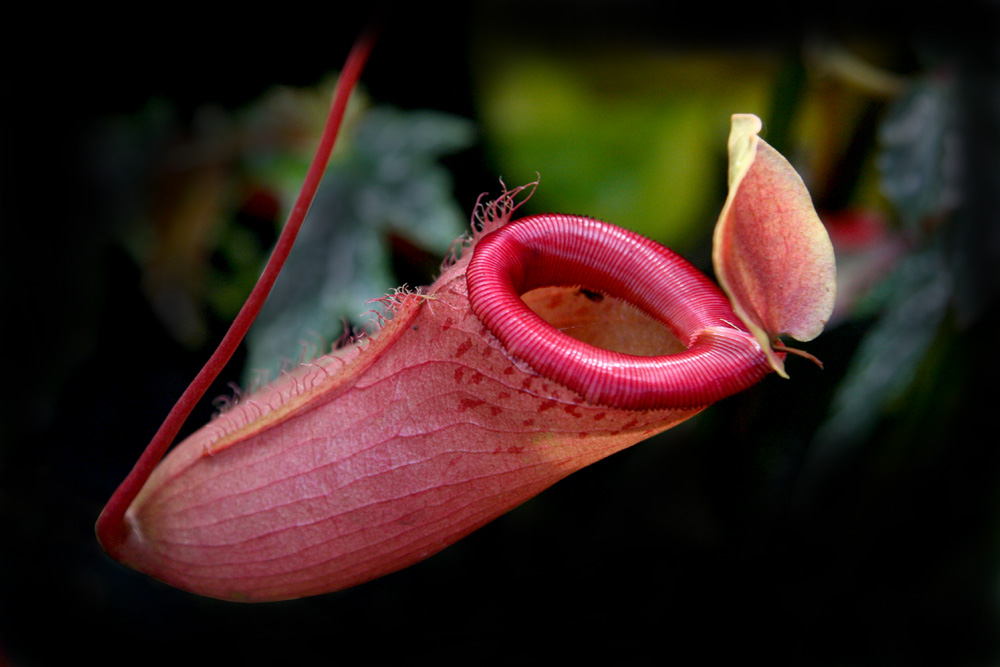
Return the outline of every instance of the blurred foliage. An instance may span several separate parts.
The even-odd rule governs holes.
[[[208,314],[221,321],[232,320],[255,281],[299,189],[322,130],[333,81],[308,89],[275,88],[244,109],[230,113],[211,105],[199,109],[190,123],[183,124],[166,103],[153,103],[139,115],[110,122],[101,134],[100,170],[109,188],[136,194],[122,205],[121,240],[142,268],[148,299],[177,339],[192,347],[205,343]],[[328,350],[333,341],[365,325],[364,304],[398,286],[399,272],[393,264],[394,252],[418,263],[417,275],[431,275],[455,239],[467,229],[469,216],[452,200],[450,175],[436,162],[439,157],[469,148],[475,138],[473,122],[436,111],[403,111],[387,107],[369,107],[362,94],[354,96],[335,153],[293,251],[246,340],[248,355],[243,383],[248,387],[275,376],[282,368]]]
[[[906,240],[907,249],[896,261],[886,277],[861,297],[865,306],[878,320],[863,340],[833,400],[830,415],[817,435],[814,457],[821,459],[834,455],[832,451],[867,439],[882,413],[891,405],[906,409],[900,401],[916,378],[918,368],[938,334],[952,298],[954,267],[948,266],[942,244],[947,233],[948,217],[958,204],[958,138],[950,86],[918,78],[895,100],[879,126],[878,160],[881,189],[893,206],[898,233]]]
[[[990,312],[997,300],[996,264],[981,273],[983,251],[999,261],[997,224],[988,213],[975,211],[971,206],[975,194],[967,171],[977,165],[969,159],[971,144],[1000,138],[1000,79],[979,81],[974,96],[963,100],[959,94],[959,63],[946,62],[914,77],[891,103],[879,125],[877,140],[879,186],[891,204],[894,232],[905,248],[882,280],[860,298],[859,315],[870,315],[874,321],[858,348],[832,400],[829,416],[816,435],[811,455],[813,470],[851,454],[853,449],[870,440],[880,420],[890,417],[909,421],[934,407],[915,400],[921,388],[945,383],[945,375],[961,372],[933,360],[934,345],[944,348]],[[990,122],[971,131],[960,126],[960,115],[980,105],[992,107]],[[971,288],[975,295],[961,293]]]
[[[611,51],[547,51],[535,48],[517,51],[509,57],[487,57],[479,71],[480,106],[484,135],[505,180],[515,185],[542,178],[532,203],[534,209],[586,215],[618,224],[670,245],[685,244],[702,233],[725,192],[725,150],[730,115],[738,110],[764,115],[769,82],[779,64],[769,53],[755,59],[749,68],[744,58],[722,54],[687,55],[631,50]]]
[[[210,317],[232,320],[261,269],[264,254],[301,184],[325,120],[334,79],[309,88],[274,87],[243,109],[232,110],[206,103],[184,117],[166,100],[151,100],[139,114],[106,119],[92,137],[91,170],[111,205],[106,213],[114,222],[117,238],[141,268],[143,288],[156,312],[175,338],[193,349],[207,342]],[[363,94],[351,102],[347,126],[363,104]]]
[[[399,274],[393,264],[392,241],[421,249],[432,258],[433,272],[455,239],[467,230],[469,217],[453,200],[450,176],[435,160],[441,156],[468,148],[475,137],[472,122],[457,117],[428,111],[406,112],[375,106],[359,124],[348,155],[329,168],[295,246],[266,303],[247,338],[249,354],[245,384],[251,385],[262,370],[273,376],[285,364],[326,352],[347,323],[347,335],[353,326],[362,325],[364,303],[381,296],[398,286]]]

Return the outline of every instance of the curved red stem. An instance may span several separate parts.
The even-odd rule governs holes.
[[[547,214],[525,218],[492,232],[477,243],[467,273],[470,302],[475,313],[512,355],[524,361],[537,372],[573,390],[592,403],[624,409],[686,408],[707,405],[751,386],[770,372],[764,353],[743,327],[723,292],[690,263],[658,243],[614,225],[583,217]],[[609,351],[578,341],[549,325],[526,306],[519,296],[533,288],[552,285],[580,286],[601,291],[632,303],[670,328],[689,349],[674,355],[644,357]]]
[[[166,453],[189,415],[235,352],[266,299],[292,247],[317,191],[334,146],[350,96],[358,81],[375,42],[375,32],[370,30],[361,35],[353,46],[338,79],[323,134],[298,196],[264,270],[232,324],[214,352],[175,404],[130,472],[109,500],[96,523],[97,537],[103,548],[112,556],[116,556],[127,531],[124,521],[125,513],[158,463]]]

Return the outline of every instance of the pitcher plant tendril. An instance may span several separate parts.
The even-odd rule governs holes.
[[[375,334],[302,365],[246,397],[166,453],[186,417],[233,352],[263,302],[316,190],[347,101],[374,42],[370,33],[359,38],[341,74],[321,147],[269,264],[219,348],[180,399],[97,521],[97,537],[108,554],[130,567],[181,589],[231,601],[273,601],[327,593],[365,582],[425,559],[577,470],[688,419],[713,403],[750,387],[774,370],[786,378],[784,335],[807,341],[819,334],[832,310],[835,291],[834,251],[803,183],[790,165],[758,136],[761,125],[757,116],[734,114],[729,145],[729,192],[713,238],[713,263],[721,288],[673,251],[623,228],[586,217],[551,214],[512,219],[531,188],[515,188],[476,208],[474,229],[462,240],[434,283],[423,290],[400,290],[380,300],[387,310]]]

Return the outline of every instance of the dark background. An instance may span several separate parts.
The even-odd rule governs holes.
[[[93,15],[66,18],[73,31],[24,27],[36,46],[10,54],[4,108],[2,201],[8,314],[3,328],[8,360],[0,468],[0,665],[54,665],[85,659],[107,664],[311,663],[378,664],[425,658],[447,663],[510,662],[538,657],[683,663],[755,658],[774,664],[994,664],[1000,654],[1000,457],[994,425],[997,317],[990,309],[971,326],[951,330],[939,340],[939,374],[919,388],[920,414],[898,409],[835,465],[805,479],[810,439],[871,320],[848,320],[808,346],[827,370],[798,365],[794,383],[772,378],[662,436],[587,468],[440,554],[407,570],[338,594],[250,607],[200,598],[137,575],[104,556],[92,535],[96,515],[210,350],[185,350],[165,334],[139,287],[138,269],[114,241],[103,200],[83,168],[88,131],[97,118],[137,112],[150,97],[168,98],[183,112],[207,100],[234,107],[249,102],[274,82],[308,85],[340,66],[357,32],[368,22],[368,9],[329,9],[314,15],[234,15],[223,20],[163,11],[143,19]],[[934,17],[914,17],[912,8],[837,5],[805,15],[762,6],[747,17],[717,8],[669,6],[665,13],[642,3],[585,2],[542,5],[485,3],[444,11],[425,6],[388,7],[379,43],[362,80],[372,98],[406,108],[435,108],[475,118],[466,50],[483,26],[527,39],[563,40],[580,48],[615,37],[711,47],[761,41],[791,47],[810,28],[888,32],[895,39],[931,39],[977,69],[997,56],[988,12],[953,2]],[[480,149],[451,158],[458,201],[470,211],[479,193],[495,189],[496,172]],[[239,375],[239,358],[210,395],[226,394],[225,381]],[[206,420],[213,407],[203,406],[189,428]],[[58,56],[49,66],[37,56],[42,50]],[[227,323],[213,322],[214,341]]]

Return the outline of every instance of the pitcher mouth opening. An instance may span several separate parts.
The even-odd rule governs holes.
[[[518,358],[537,372],[580,394],[587,402],[616,408],[641,410],[700,407],[747,388],[769,373],[764,352],[742,324],[722,290],[685,259],[655,242],[616,226],[586,217],[547,214],[524,218],[495,230],[478,241],[466,273],[472,310],[512,357]],[[592,345],[568,335],[546,321],[526,304],[521,295],[549,286],[576,287],[624,300],[669,329],[681,346],[675,353],[647,356],[625,353]]]
[[[675,334],[672,329],[624,299],[592,288],[579,286],[549,286],[534,288],[520,296],[526,305],[547,323],[570,337],[598,348],[632,355],[649,357],[671,355],[683,352],[688,348]]]

